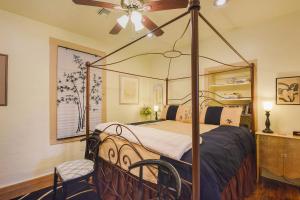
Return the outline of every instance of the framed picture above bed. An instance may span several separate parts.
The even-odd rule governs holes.
[[[120,104],[139,104],[139,79],[135,77],[126,76],[120,75],[119,80],[119,100]]]
[[[7,82],[8,76],[8,56],[3,54],[0,54],[0,106],[7,106],[7,91],[8,85],[7,87],[8,80]]]
[[[300,89],[299,87],[300,83],[300,76],[296,76],[292,77],[281,77],[276,79],[276,104],[279,105],[300,105],[300,99],[299,95]]]
[[[95,61],[104,55],[103,52],[60,40],[50,39],[50,87],[51,95],[50,93],[51,121],[50,136],[51,144],[74,141],[79,139],[86,134],[85,124],[86,112],[86,86],[87,70],[85,64],[87,61],[91,62]],[[90,112],[90,127],[94,127],[101,122],[105,122],[106,118],[105,89],[106,75],[104,70],[90,69]]]

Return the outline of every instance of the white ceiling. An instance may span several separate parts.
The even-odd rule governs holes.
[[[24,16],[83,35],[105,42],[109,41],[110,46],[114,49],[138,36],[130,27],[122,31],[117,35],[110,35],[109,32],[116,22],[116,18],[123,13],[119,11],[113,11],[108,16],[96,14],[100,8],[76,5],[70,0],[0,0],[0,8]],[[219,8],[213,7],[213,0],[201,0],[201,11],[221,32],[225,32],[236,29],[265,22],[300,10],[300,0],[230,0],[226,6]],[[146,44],[149,49],[155,49],[168,46],[170,48],[172,44],[179,36],[183,30],[188,20],[188,16],[163,29],[165,32],[164,36],[154,39],[147,39]],[[163,23],[185,11],[185,9],[155,12],[145,14],[159,25]],[[213,33],[203,24],[201,24],[200,38],[205,39]],[[118,4],[120,0],[105,0]]]

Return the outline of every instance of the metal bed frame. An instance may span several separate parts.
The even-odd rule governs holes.
[[[86,91],[90,91],[90,72],[91,68],[103,70],[140,77],[163,81],[165,81],[166,87],[166,104],[169,104],[168,89],[170,80],[171,81],[186,79],[191,79],[191,95],[192,115],[192,165],[190,165],[192,170],[192,183],[183,180],[183,190],[189,191],[192,195],[189,197],[182,197],[182,199],[187,199],[200,200],[200,162],[199,132],[200,128],[199,121],[199,101],[202,97],[206,101],[211,100],[216,101],[215,99],[207,97],[204,93],[210,91],[203,91],[199,90],[199,77],[209,75],[214,73],[206,74],[199,74],[199,58],[209,59],[209,60],[235,68],[229,70],[235,70],[243,68],[250,68],[252,80],[251,81],[251,94],[252,106],[253,108],[254,88],[254,82],[253,77],[255,64],[248,61],[234,48],[200,12],[200,0],[190,0],[190,4],[188,10],[153,30],[134,40],[101,58],[92,63],[88,62],[86,63],[87,73],[87,78]],[[190,24],[192,29],[191,50],[191,54],[186,54],[174,49],[178,40],[176,40],[172,50],[161,53],[148,53],[136,55],[116,62],[102,65],[98,63],[120,51],[121,51],[147,37],[148,34],[153,33],[157,30],[165,27],[182,18],[190,14],[190,20],[181,37],[182,38],[188,27]],[[246,65],[244,66],[238,66],[224,63],[208,57],[203,56],[199,56],[199,40],[198,36],[199,30],[198,23],[200,17],[218,36]],[[161,55],[169,59],[169,67],[167,79],[141,75],[103,68],[103,66],[113,65],[139,56],[143,56],[146,55]],[[121,168],[122,164],[129,166],[132,164],[128,155],[121,156],[121,152],[124,146],[130,146],[137,155],[139,155],[138,150],[125,138],[121,134],[124,127],[117,125],[115,137],[121,138],[128,142],[119,148],[116,146],[115,151],[110,149],[109,154],[109,158],[115,158],[116,162],[102,160],[99,166],[100,174],[100,179],[104,180],[105,190],[117,191],[105,175],[105,170],[110,170],[110,173],[117,173],[115,170],[122,171],[124,179],[136,179],[137,181],[141,181],[127,171]],[[179,57],[180,56],[191,56],[191,76],[189,77],[169,78],[170,66],[173,58]],[[90,106],[90,96],[89,92],[86,92],[86,139],[89,137],[90,130],[89,123],[90,118],[89,114]],[[121,195],[116,193],[115,195],[117,199],[124,199],[122,198],[135,199],[128,194]],[[101,141],[100,148],[106,141],[110,141],[114,143],[114,141],[111,135],[110,135]],[[156,188],[150,183],[145,183],[145,187]],[[140,143],[142,147],[149,151],[154,151],[144,146]],[[128,183],[128,191],[131,191],[129,187],[134,187]],[[169,55],[175,53],[176,56]],[[252,119],[254,125],[254,115]],[[154,194],[157,190],[153,189]],[[144,159],[140,157],[142,161]],[[135,134],[131,131],[134,136]]]

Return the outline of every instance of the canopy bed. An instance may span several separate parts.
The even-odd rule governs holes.
[[[139,125],[126,125],[114,122],[99,124],[92,132],[89,124],[90,94],[86,92],[86,135],[87,139],[91,134],[99,134],[101,139],[98,167],[99,188],[102,199],[153,199],[157,197],[164,199],[177,199],[175,190],[177,186],[169,173],[164,173],[163,168],[155,166],[154,160],[159,160],[169,163],[180,176],[181,182],[179,199],[221,199],[225,200],[234,199],[241,199],[253,192],[255,180],[255,150],[254,138],[250,131],[255,129],[253,108],[254,88],[254,64],[249,62],[218,32],[200,12],[200,0],[191,0],[187,11],[180,15],[116,50],[91,63],[86,63],[87,71],[87,91],[90,91],[90,68],[161,81],[165,81],[166,89],[165,110],[162,119],[154,123]],[[146,53],[161,55],[169,59],[169,70],[173,59],[180,56],[191,56],[191,77],[170,78],[168,73],[166,79],[107,69],[103,66],[116,64],[145,54],[141,54],[108,64],[97,64],[112,55],[132,45],[146,37],[150,33],[155,32],[190,14],[191,18],[179,39],[174,42],[173,50],[160,53]],[[225,97],[212,91],[199,89],[199,77],[211,76],[212,74],[228,72],[241,69],[248,69],[251,75],[250,84],[251,95],[249,104],[252,108],[251,123],[247,128],[240,125],[241,104],[228,104],[220,100]],[[203,56],[199,56],[198,21],[200,17],[243,61],[246,65],[234,65],[223,63],[217,60]],[[169,98],[168,89],[170,82],[191,78],[191,93],[186,95],[182,98]],[[227,66],[226,70],[203,74],[199,74],[199,58],[204,58]],[[190,25],[192,29],[191,54],[185,54],[175,49],[177,41],[181,39]],[[230,116],[233,109],[238,114],[237,121]],[[175,106],[172,102],[177,101]]]

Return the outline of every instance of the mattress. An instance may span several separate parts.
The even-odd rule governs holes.
[[[165,120],[167,121],[163,121],[152,123],[140,125],[142,126],[149,127],[172,132],[179,134],[183,134],[192,137],[192,127],[191,123],[184,123],[179,121]],[[213,129],[218,127],[220,127],[216,125],[204,124],[200,124],[200,134],[202,134],[208,132]]]

